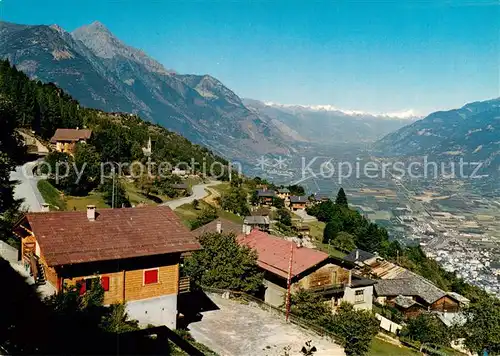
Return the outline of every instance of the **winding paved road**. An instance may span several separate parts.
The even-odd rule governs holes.
[[[33,161],[17,167],[15,171],[11,172],[10,176],[10,180],[20,182],[15,186],[14,193],[14,197],[17,199],[23,199],[22,207],[31,212],[37,212],[41,211],[44,200],[37,187],[37,182],[42,178],[40,177],[34,176],[32,172],[38,161]],[[168,206],[173,210],[182,205],[190,203],[196,199],[201,200],[210,194],[206,190],[208,187],[220,184],[220,181],[210,181],[209,183],[194,185],[192,188],[192,194],[189,196],[169,201],[162,204],[163,205]]]
[[[192,186],[192,193],[190,196],[168,201],[161,205],[169,206],[173,211],[180,206],[186,204],[193,202],[195,199],[200,200],[204,198],[209,194],[206,190],[208,187],[220,184],[220,181],[210,181],[209,183],[201,184],[196,185]]]
[[[33,175],[32,172],[38,161],[33,161],[17,167],[16,170],[10,173],[10,180],[19,182],[14,189],[14,197],[18,199],[24,200],[21,206],[31,212],[37,212],[41,211],[44,200],[37,187],[37,183],[40,178]]]

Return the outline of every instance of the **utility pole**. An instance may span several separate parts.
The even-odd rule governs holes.
[[[286,317],[285,321],[288,322],[289,318],[290,309],[291,285],[292,272],[293,256],[293,249],[294,243],[295,242],[291,241],[290,251],[289,268],[287,280],[287,284],[286,305]]]
[[[112,206],[110,207],[114,208],[115,206],[115,169],[113,165],[112,170]]]

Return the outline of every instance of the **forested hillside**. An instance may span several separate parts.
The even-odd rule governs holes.
[[[0,61],[0,95],[5,102],[9,97],[13,107],[13,114],[19,126],[31,129],[40,137],[47,140],[52,136],[57,128],[68,128],[87,127],[93,130],[92,143],[100,154],[102,161],[129,162],[143,157],[142,147],[146,146],[149,136],[153,143],[152,160],[156,162],[168,161],[172,165],[182,162],[190,162],[192,158],[199,166],[204,162],[209,166],[214,162],[219,162],[226,165],[227,161],[215,155],[206,148],[193,144],[183,137],[160,126],[144,121],[137,116],[129,114],[109,113],[93,109],[82,108],[77,101],[53,84],[43,84],[39,81],[30,80],[24,73],[11,66],[8,61]]]
[[[0,21],[0,59],[8,59],[31,78],[35,78],[45,83],[54,83],[78,100],[82,106],[104,110],[139,114],[143,119],[159,124],[187,138],[192,142],[203,145],[227,157],[253,161],[255,153],[262,154],[271,153],[282,154],[290,151],[288,144],[289,138],[272,124],[260,118],[242,104],[240,98],[222,83],[209,75],[180,75],[166,68],[147,54],[124,43],[100,23],[96,22],[69,32],[56,25],[21,25]]]

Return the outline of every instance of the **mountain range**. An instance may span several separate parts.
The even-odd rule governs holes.
[[[484,162],[484,166],[490,171],[497,171],[500,166],[500,98],[470,103],[458,109],[435,112],[424,118],[387,135],[372,146],[378,154],[386,156],[430,156],[437,159],[448,160],[454,160],[460,158],[467,162]]]
[[[193,142],[204,145],[230,159],[251,160],[262,154],[274,154],[285,155],[295,152],[295,144],[303,142],[325,143],[336,142],[371,142],[409,122],[404,120],[365,114],[300,107],[288,107],[272,105],[252,100],[243,100],[218,80],[210,75],[183,75],[165,67],[142,51],[129,46],[112,34],[103,24],[96,22],[68,32],[56,25],[21,25],[0,21],[0,57],[7,59],[31,78],[54,83],[76,98],[84,106],[110,111],[135,113],[150,121],[157,123],[184,136]]]
[[[58,26],[33,26],[19,25],[2,22],[0,26],[0,56],[7,59],[31,77],[46,82],[53,82],[77,99],[84,106],[110,111],[136,113],[149,120],[181,134],[193,142],[205,145],[230,158],[245,158],[249,152],[264,152],[286,153],[290,151],[286,137],[282,137],[280,131],[269,125],[245,107],[237,96],[216,79],[208,75],[180,75],[166,68],[143,52],[128,46],[118,39],[104,26],[99,21],[77,29],[71,33],[65,31]]]
[[[229,159],[255,162],[255,158],[264,154],[289,155],[296,153],[303,147],[309,149],[315,145],[359,144],[363,147],[372,146],[376,154],[388,156],[430,155],[442,158],[461,157],[485,161],[493,167],[499,158],[499,99],[470,103],[459,109],[435,112],[420,120],[413,112],[374,114],[352,110],[344,110],[328,105],[309,106],[299,105],[286,105],[241,98],[217,79],[209,75],[181,74],[172,69],[168,69],[142,51],[129,46],[117,38],[102,23],[94,22],[69,33],[57,25],[22,25],[0,21],[0,57],[7,59],[31,78],[54,83],[74,97],[84,106],[108,111],[133,113],[182,135],[191,141],[200,144]]]
[[[381,138],[386,134],[394,131],[416,120],[417,116],[412,113],[392,114],[384,114],[378,115],[356,111],[347,111],[328,106],[317,106],[287,105],[263,102],[250,99],[243,99],[244,104],[256,114],[280,129],[283,133],[299,141],[322,143],[371,143]]]

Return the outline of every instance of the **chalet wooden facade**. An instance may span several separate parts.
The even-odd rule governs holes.
[[[414,316],[419,314],[423,311],[452,314],[460,312],[463,307],[469,303],[467,299],[456,293],[443,291],[428,280],[421,276],[400,266],[388,261],[377,255],[357,249],[348,254],[345,258],[358,266],[367,276],[378,278],[377,284],[375,286],[375,294],[376,302],[382,305],[390,305],[399,309],[407,316]]]
[[[254,249],[258,255],[258,264],[264,273],[264,283],[266,288],[264,298],[267,303],[278,307],[283,304],[289,271],[290,256],[293,252],[291,277],[292,287],[292,294],[300,289],[306,289],[322,295],[330,303],[333,311],[343,301],[347,301],[353,304],[355,308],[371,310],[372,305],[374,281],[352,275],[351,269],[353,265],[345,260],[333,258],[323,252],[305,247],[300,247],[294,242],[275,237],[258,230],[253,230],[247,235],[239,235],[238,242]]]
[[[272,205],[274,197],[275,198],[276,198],[276,194],[274,190],[268,190],[266,187],[264,188],[256,191],[257,196],[260,204],[268,206]]]
[[[88,129],[66,129],[58,128],[50,141],[55,147],[55,150],[59,152],[64,152],[69,154],[73,154],[77,143],[82,142],[86,142],[91,137],[92,131]]]
[[[180,277],[179,268],[181,254],[201,248],[194,235],[186,229],[170,208],[164,206],[135,208],[103,209],[97,212],[94,206],[89,206],[86,211],[28,213],[14,226],[14,234],[21,240],[19,257],[38,283],[51,283],[59,293],[67,285],[78,285],[82,294],[95,283],[100,283],[104,290],[104,304],[110,304],[126,302],[129,315],[144,324],[166,325],[171,328],[175,328],[177,315],[177,298],[179,293],[189,288],[189,283]]]
[[[381,304],[386,304],[396,306],[398,305],[398,300],[405,298],[413,301],[412,306],[416,304],[420,306],[426,311],[431,311],[447,313],[455,313],[460,311],[461,307],[460,300],[437,287],[422,277],[415,274],[409,271],[403,271],[397,276],[398,278],[380,280],[375,287],[375,293],[377,301]]]
[[[289,201],[289,206],[292,211],[300,210],[304,210],[309,202],[307,197],[303,196],[290,196]]]

